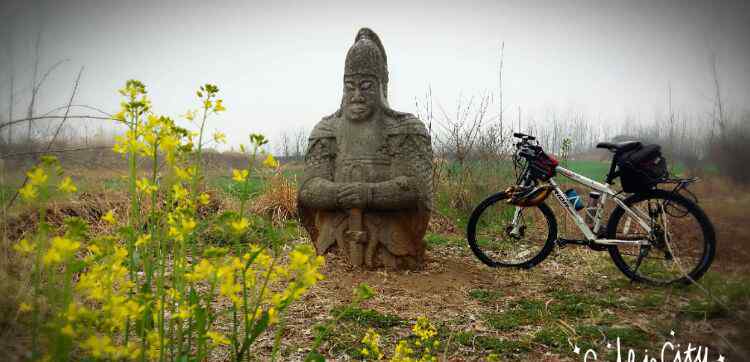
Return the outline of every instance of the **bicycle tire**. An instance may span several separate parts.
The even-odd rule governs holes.
[[[618,269],[633,281],[660,286],[674,284],[689,284],[701,278],[709,268],[713,261],[715,255],[716,243],[714,227],[702,209],[692,201],[679,194],[663,190],[656,189],[648,192],[631,195],[624,202],[628,207],[638,202],[653,199],[660,199],[675,203],[685,208],[687,215],[692,215],[698,223],[703,237],[703,251],[699,263],[688,273],[683,273],[682,277],[667,281],[659,281],[641,276],[630,267],[617,246],[613,245],[609,247],[609,253]],[[621,207],[617,207],[612,213],[608,221],[607,236],[615,240],[619,223],[626,211]]]
[[[507,263],[496,261],[489,257],[481,248],[476,237],[477,225],[482,214],[488,208],[498,202],[501,202],[510,198],[505,192],[500,192],[489,197],[482,201],[473,211],[470,217],[467,227],[467,240],[471,249],[478,259],[488,266],[493,267],[514,267],[528,269],[540,263],[550,254],[554,247],[557,236],[557,224],[554,214],[550,208],[544,202],[535,207],[540,210],[546,221],[548,229],[548,234],[543,247],[535,256],[530,259],[520,263]]]

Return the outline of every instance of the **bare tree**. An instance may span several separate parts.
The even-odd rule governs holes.
[[[490,103],[490,95],[485,95],[480,97],[478,102],[475,104],[476,97],[469,98],[467,102],[460,96],[457,104],[455,114],[449,116],[441,106],[442,119],[438,123],[441,129],[436,140],[439,148],[446,156],[454,159],[462,166],[474,150],[483,124],[488,121],[487,117],[487,113]]]
[[[713,145],[714,139],[714,128],[718,125],[721,137],[725,136],[726,124],[726,120],[724,112],[724,107],[721,92],[720,80],[719,79],[717,67],[717,59],[716,54],[711,54],[711,67],[715,92],[714,103],[714,110],[715,110],[709,142]]]
[[[57,138],[61,130],[64,126],[69,116],[70,108],[75,97],[78,91],[80,80],[84,69],[82,66],[76,78],[66,110],[62,120],[56,129],[55,132],[45,148],[41,153],[48,153],[51,149]],[[18,191],[16,191],[13,196],[10,200],[5,207],[10,208],[18,197]],[[27,184],[28,180],[28,176],[26,176],[21,186],[21,188]]]
[[[307,130],[303,127],[299,127],[294,135],[294,159],[298,161],[302,160],[306,151],[308,143],[308,134]]]
[[[280,143],[278,146],[277,152],[282,156],[285,161],[288,161],[290,158],[291,152],[290,154],[291,149],[290,144],[290,137],[287,131],[285,130],[280,133]]]
[[[10,25],[9,28],[6,45],[7,44],[8,67],[9,77],[9,94],[8,113],[8,117],[7,122],[10,122],[13,118],[13,107],[15,102],[14,95],[15,89],[14,82],[15,78],[14,67],[14,56],[13,48],[14,44],[13,39],[12,28]],[[13,140],[13,127],[8,127],[7,142],[8,145],[12,144]]]

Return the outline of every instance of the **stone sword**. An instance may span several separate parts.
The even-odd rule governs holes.
[[[349,245],[351,262],[353,266],[362,266],[364,262],[364,252],[365,244],[367,241],[367,234],[363,226],[363,210],[360,208],[353,208],[349,210],[349,226],[346,234],[346,238]],[[354,182],[361,182],[363,178],[361,166],[357,165],[353,165],[350,172],[350,180]]]

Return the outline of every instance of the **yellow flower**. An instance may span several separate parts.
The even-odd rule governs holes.
[[[27,172],[28,180],[29,178],[29,183],[35,186],[38,186],[44,183],[48,178],[48,176],[44,170],[40,167],[36,167],[31,171]]]
[[[211,339],[214,346],[223,345],[229,345],[230,341],[222,334],[214,331],[209,331],[205,334]]]
[[[375,329],[369,328],[362,340],[362,342],[366,347],[361,350],[363,355],[368,356],[372,353],[372,357],[379,360],[383,358],[383,354],[380,350],[380,335],[373,330]]]
[[[162,139],[160,144],[162,149],[168,152],[168,153],[172,153],[176,148],[179,142],[178,138],[173,135],[168,135],[163,138]]]
[[[417,322],[414,326],[412,330],[422,341],[424,341],[436,335],[437,335],[437,331],[435,327],[430,323],[429,319],[424,316],[418,317]]]
[[[215,104],[214,107],[214,112],[218,112],[225,111],[226,109],[223,105],[223,100],[219,99],[218,99]]]
[[[66,177],[58,184],[58,189],[63,192],[70,193],[75,193],[77,190],[77,188],[70,177]]]
[[[106,356],[110,352],[112,348],[111,343],[111,339],[107,336],[95,336],[91,335],[83,344],[82,347],[90,352],[93,357],[98,358]]]
[[[223,133],[218,131],[213,134],[213,138],[215,142],[220,143],[226,143],[226,135]]]
[[[209,194],[205,193],[203,193],[199,196],[198,200],[201,204],[206,205],[210,202],[210,198]]]
[[[149,234],[143,234],[145,235],[140,235],[137,239],[135,243],[136,246],[141,246],[147,244],[151,239],[151,235]]]
[[[114,224],[117,222],[116,221],[113,210],[109,210],[106,214],[102,216],[101,220],[106,222],[110,224]]]
[[[157,186],[150,182],[151,181],[144,177],[143,178],[136,180],[136,185],[137,189],[147,195],[150,195],[158,189]]]
[[[43,262],[45,265],[49,265],[56,264],[62,261],[62,256],[59,251],[58,251],[54,249],[49,249],[45,254],[43,258]]]
[[[231,228],[238,234],[243,232],[247,229],[249,225],[249,221],[248,219],[243,217],[230,223]]]
[[[27,201],[31,201],[35,199],[36,199],[37,195],[38,195],[36,187],[32,184],[28,183],[18,191],[22,198]]]
[[[32,310],[32,306],[29,304],[24,302],[19,305],[19,310],[21,313],[25,313],[30,311]]]
[[[147,195],[150,195],[156,191],[157,189],[156,185],[152,184],[147,178],[143,177],[135,181],[135,187],[138,188],[138,191],[142,192]]]
[[[91,246],[90,244],[87,248],[92,254],[97,255],[101,253],[101,250],[97,245],[93,244]]]
[[[232,170],[233,176],[233,180],[239,182],[244,182],[247,178],[249,174],[249,171],[245,169],[241,170],[234,169]]]
[[[174,166],[174,170],[176,175],[179,179],[186,180],[187,180],[191,179],[194,173],[194,169],[192,167],[185,169],[183,169],[177,166]]]
[[[125,110],[121,110],[113,116],[113,119],[118,121],[123,122],[125,121]]]
[[[121,136],[115,136],[114,141],[115,139],[115,143],[113,146],[113,150],[114,152],[119,154],[123,154],[127,153],[127,149],[125,146],[125,139]]]
[[[178,308],[178,312],[175,316],[176,318],[184,320],[190,318],[191,312],[190,314],[190,310],[186,305],[182,305]]]
[[[208,100],[204,100],[203,105],[204,103],[204,108],[206,109],[210,109],[212,107],[212,103],[211,101],[207,99]]]
[[[55,264],[60,262],[64,259],[70,256],[74,252],[78,250],[80,246],[80,243],[63,237],[54,237],[52,240],[52,244],[50,248],[43,257],[43,263],[46,265],[50,265]]]
[[[416,360],[412,358],[413,350],[410,348],[405,340],[398,341],[398,343],[394,351],[394,354],[391,360],[393,362],[410,362],[412,361],[416,362]]]
[[[263,165],[267,167],[275,169],[276,168],[279,166],[279,163],[270,153],[264,161],[263,160]]]
[[[197,225],[194,219],[190,218],[187,218],[182,221],[182,228],[186,234],[192,231],[196,226]]]
[[[179,184],[174,184],[173,187],[174,198],[177,200],[185,200],[189,194],[187,190]]]
[[[196,281],[207,279],[214,273],[214,268],[210,261],[203,259],[193,268],[193,272],[189,273],[186,275],[188,279],[195,282]]]
[[[28,254],[32,253],[35,249],[36,245],[31,243],[26,239],[22,239],[15,245],[13,247],[14,250],[22,254]]]
[[[192,121],[194,120],[196,113],[196,111],[194,110],[188,110],[184,116],[187,120]]]
[[[277,323],[279,318],[277,309],[273,307],[272,307],[268,309],[269,320],[269,324],[272,325],[276,323]]]
[[[67,336],[72,337],[76,334],[75,333],[71,325],[70,324],[66,324],[61,330],[62,334],[63,334]]]

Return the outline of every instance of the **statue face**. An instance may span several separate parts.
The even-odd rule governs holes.
[[[380,106],[380,86],[378,80],[375,76],[367,75],[352,75],[344,77],[344,114],[347,119],[353,121],[365,121],[370,119],[371,117]]]

